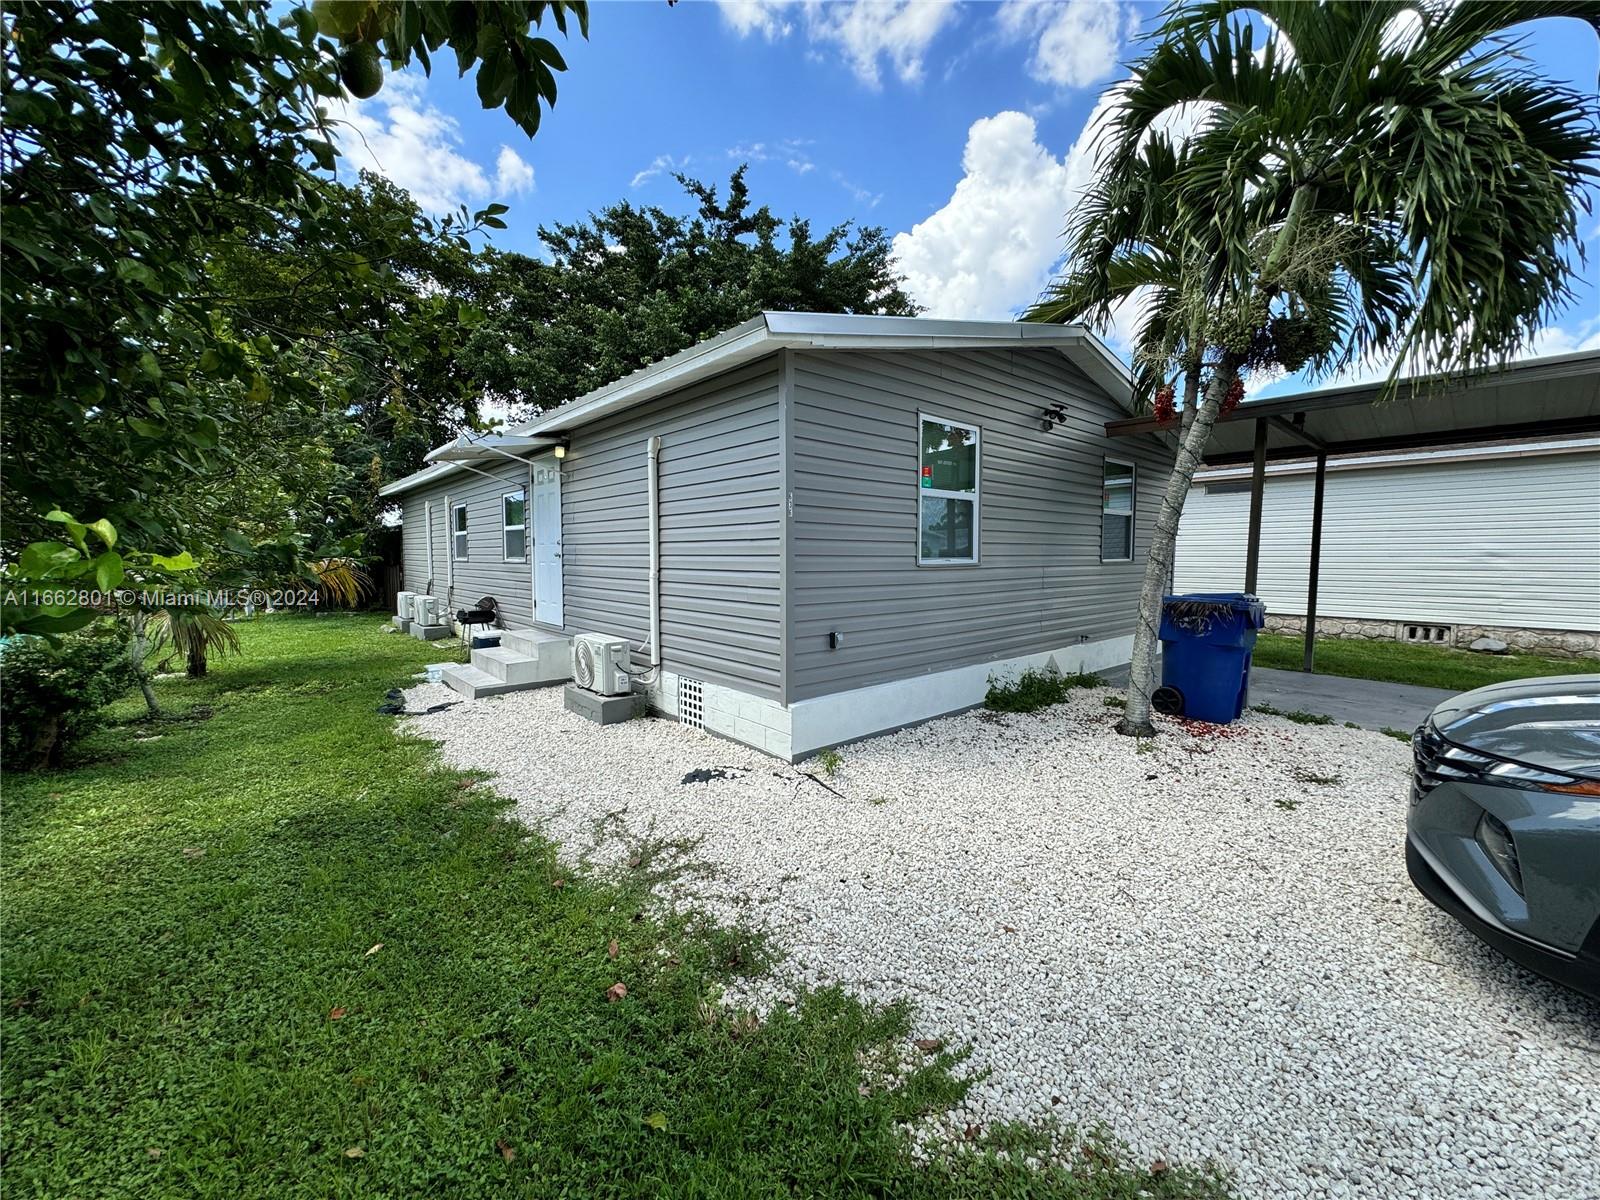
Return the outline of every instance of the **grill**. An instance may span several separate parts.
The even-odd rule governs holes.
[[[480,599],[474,608],[457,610],[455,619],[463,627],[462,641],[466,649],[462,661],[469,660],[474,626],[488,626],[494,624],[497,619],[497,601],[491,595]]]
[[[1431,724],[1425,724],[1413,738],[1414,764],[1412,803],[1416,802],[1441,783],[1479,778],[1500,760],[1467,750],[1446,741]]]

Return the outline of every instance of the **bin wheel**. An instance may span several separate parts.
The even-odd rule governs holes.
[[[1169,686],[1161,686],[1156,689],[1152,695],[1151,702],[1152,706],[1156,711],[1165,715],[1181,715],[1184,709],[1184,698],[1182,693],[1176,688]]]

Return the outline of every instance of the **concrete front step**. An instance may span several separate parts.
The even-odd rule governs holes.
[[[565,681],[571,677],[570,664],[566,655],[555,652],[555,648],[534,657],[503,646],[476,650],[471,655],[472,665],[504,682],[522,686],[532,686]]]
[[[500,632],[500,648],[532,658],[546,659],[553,656],[563,661],[570,661],[570,637],[557,633],[535,629],[509,629]]]
[[[470,699],[476,699],[524,689],[532,685],[504,681],[475,666],[467,664],[451,664],[441,670],[441,680],[454,690]]]

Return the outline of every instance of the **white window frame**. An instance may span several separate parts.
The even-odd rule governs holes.
[[[520,563],[528,561],[529,535],[528,517],[529,493],[527,487],[520,487],[501,493],[502,536],[503,561]],[[506,520],[506,504],[509,499],[518,495],[522,497],[523,511],[523,523],[519,525],[508,524]],[[523,536],[523,554],[519,556],[510,556],[508,550],[508,534],[513,531],[520,531]]]
[[[467,550],[458,548],[458,538],[462,546],[471,547],[468,538],[470,523],[467,503],[459,502],[450,507],[450,540],[449,544],[451,561],[468,561],[469,557]],[[466,523],[468,528],[458,528],[456,518],[458,512],[468,517]]]
[[[981,524],[982,432],[980,426],[931,413],[919,411],[917,415],[916,439],[917,453],[917,499],[915,528],[917,565],[932,567],[964,567],[978,565],[981,560],[980,530]],[[969,492],[922,487],[923,449],[922,425],[926,422],[966,429],[974,438],[974,490]],[[922,551],[922,501],[924,497],[970,502],[973,506],[972,551],[971,558],[925,558]]]
[[[1137,512],[1137,465],[1132,462],[1108,457],[1103,457],[1102,472],[1102,494],[1101,527],[1099,533],[1100,562],[1105,563],[1125,563],[1133,561],[1136,542]],[[1104,493],[1106,469],[1111,466],[1127,468],[1129,483],[1128,535],[1127,539],[1128,553],[1126,557],[1105,558],[1105,522]]]

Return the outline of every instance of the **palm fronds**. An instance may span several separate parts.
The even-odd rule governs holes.
[[[236,631],[210,608],[202,605],[175,605],[156,609],[149,616],[146,628],[150,653],[159,656],[169,649],[174,657],[182,657],[188,675],[195,677],[206,675],[208,660],[211,656],[240,652],[240,642]]]
[[[356,559],[345,557],[329,557],[312,562],[311,569],[316,578],[319,591],[325,602],[348,608],[356,605],[372,588],[371,576]]]

